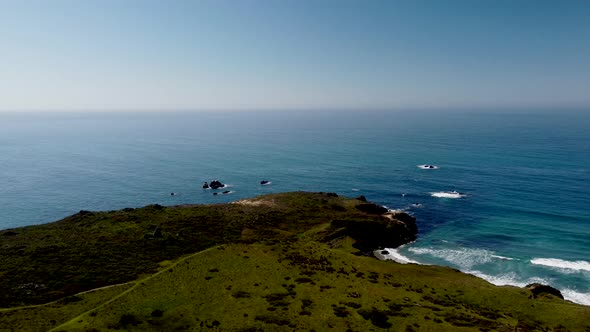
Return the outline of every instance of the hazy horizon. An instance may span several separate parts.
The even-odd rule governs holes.
[[[418,1],[283,1],[172,1],[164,3],[156,1],[59,1],[3,1],[0,5],[0,112],[171,111],[401,110],[446,109],[478,110],[590,109],[590,19],[590,3],[582,1],[553,2],[547,1],[499,1],[475,2],[458,0],[449,2]]]

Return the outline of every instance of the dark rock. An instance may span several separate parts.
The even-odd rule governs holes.
[[[387,255],[390,253],[386,250],[382,250],[381,253],[383,255]]]
[[[206,182],[204,182],[202,186],[203,189],[207,189],[210,188],[209,184]]]
[[[259,183],[262,185],[265,185],[270,183],[271,182],[267,180],[263,180]]]
[[[19,233],[12,231],[7,231],[1,234],[4,236],[15,236]]]
[[[330,197],[338,197],[338,194],[336,193],[327,193],[327,196]]]
[[[526,288],[530,290],[533,296],[533,298],[537,298],[540,295],[544,293],[553,295],[561,299],[565,299],[564,298],[560,291],[548,285],[545,285],[537,283],[533,283],[526,286]]]
[[[212,189],[217,189],[221,188],[225,186],[224,184],[217,180],[213,180],[209,185]]]
[[[214,193],[212,194],[214,195],[218,195],[218,193],[216,192]]]
[[[363,253],[371,253],[375,250],[381,248],[394,248],[413,241],[416,239],[417,229],[415,218],[404,213],[396,213],[391,219],[383,217],[377,217],[373,219],[358,219],[332,220],[331,225],[335,232],[327,236],[324,240],[329,242],[333,239],[345,236],[349,236],[357,241],[353,246]]]
[[[223,191],[222,194],[228,194],[232,192],[228,190],[227,190],[225,191]]]
[[[80,210],[78,213],[79,216],[93,215],[94,214],[90,211],[84,210]]]
[[[133,208],[125,208],[121,211],[128,212],[132,212],[136,210]]]
[[[372,203],[366,203],[364,204],[360,204],[356,206],[356,210],[357,209],[368,214],[373,214],[380,215],[385,213],[389,211],[385,208],[379,205]]]
[[[363,195],[360,196],[355,199],[365,202],[367,202],[367,200],[365,196]]]

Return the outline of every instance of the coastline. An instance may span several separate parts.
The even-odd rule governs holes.
[[[143,207],[104,212],[83,211],[54,223],[0,231],[0,257],[4,263],[0,268],[3,276],[0,325],[25,331],[52,330],[76,331],[97,328],[105,331],[126,329],[133,324],[145,329],[155,324],[159,329],[171,330],[204,324],[224,330],[233,330],[247,326],[264,330],[286,325],[292,328],[324,330],[330,328],[345,329],[352,324],[359,330],[386,330],[395,324],[410,323],[432,330],[453,331],[458,326],[469,327],[466,331],[486,329],[514,329],[520,326],[545,328],[561,325],[574,330],[587,327],[577,317],[590,315],[590,308],[561,300],[559,291],[540,285],[526,288],[498,287],[472,275],[444,266],[393,263],[381,261],[370,254],[377,248],[391,246],[406,246],[416,240],[416,220],[406,213],[392,212],[363,198],[346,198],[333,193],[291,192],[265,195],[224,204],[177,206],[168,207],[154,204]],[[235,312],[243,313],[243,318],[236,319]],[[199,315],[187,315],[187,308]]]
[[[520,281],[514,280],[518,277],[513,274],[506,276],[495,276],[489,275],[477,270],[459,270],[463,273],[473,275],[486,281],[496,286],[512,286],[522,288],[526,288],[527,285],[536,283],[549,285],[552,283],[542,278],[536,277],[531,278],[525,281]],[[412,245],[415,241],[395,248],[384,248],[373,252],[374,256],[380,260],[391,260],[401,264],[417,264],[421,265],[452,266],[448,265],[433,264],[423,263],[411,258],[405,256],[400,250]],[[565,299],[574,303],[581,305],[590,306],[590,293],[583,293],[567,288],[559,288]],[[500,260],[514,260],[512,258],[494,255],[490,255]],[[584,264],[588,262],[577,262],[580,264]],[[382,253],[387,250],[387,254]],[[530,260],[534,261],[535,259]]]

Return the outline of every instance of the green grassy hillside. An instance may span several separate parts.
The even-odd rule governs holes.
[[[412,236],[411,219],[406,223],[376,215],[360,201],[318,193],[290,193],[265,196],[236,204],[164,208],[158,207],[100,213],[82,213],[53,224],[13,230],[18,235],[0,236],[3,250],[19,244],[28,246],[19,250],[34,252],[53,244],[42,236],[59,237],[62,256],[60,280],[53,280],[56,274],[33,273],[29,278],[25,272],[45,268],[41,257],[2,256],[16,272],[2,266],[2,276],[19,275],[21,279],[8,279],[14,285],[27,285],[34,278],[48,290],[23,297],[2,283],[2,291],[13,295],[4,297],[12,306],[32,303],[46,299],[56,299],[52,303],[0,310],[0,331],[164,331],[187,330],[238,331],[322,331],[590,331],[590,307],[580,306],[549,295],[533,298],[528,290],[512,287],[497,287],[475,277],[445,267],[404,265],[361,255],[370,245],[368,238],[379,232],[399,234],[393,241],[404,241]],[[84,293],[67,293],[72,289],[93,288],[90,280],[98,276],[116,282],[127,283]],[[159,242],[158,253],[140,253],[137,242]],[[89,258],[87,254],[100,249],[92,240],[96,236],[102,239],[102,249]],[[125,252],[134,259],[122,263],[113,258],[124,256]],[[75,257],[70,246],[77,247],[79,257]],[[79,234],[68,237],[76,229]],[[159,225],[162,235],[154,229]],[[68,264],[79,264],[75,269]]]

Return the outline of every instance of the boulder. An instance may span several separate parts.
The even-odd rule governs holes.
[[[561,299],[565,299],[564,298],[560,291],[557,289],[548,285],[545,285],[537,283],[533,283],[526,286],[526,288],[530,290],[533,298],[537,298],[539,295],[546,294],[550,294],[555,296]]]
[[[363,202],[367,202],[367,200],[365,196],[363,195],[360,196],[355,199],[362,201]]]
[[[212,189],[217,189],[221,188],[225,186],[224,184],[217,180],[213,180],[209,185]]]
[[[208,183],[209,182],[204,182],[202,186],[203,189],[209,189],[210,187]]]

